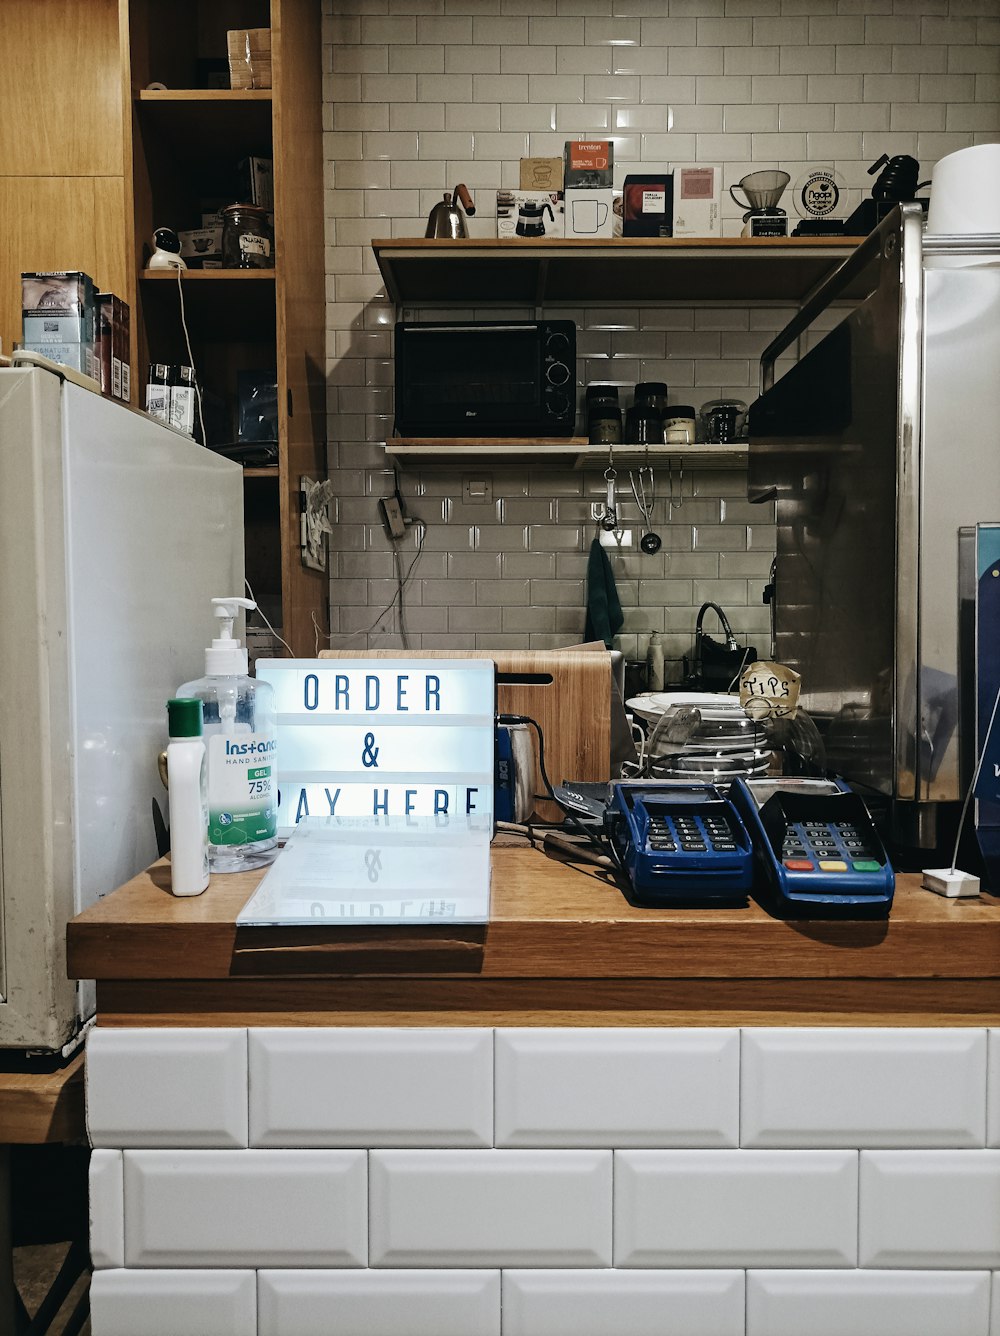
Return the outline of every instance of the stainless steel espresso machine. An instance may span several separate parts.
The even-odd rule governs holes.
[[[777,539],[773,606],[774,656],[802,673],[805,707],[825,723],[828,764],[865,793],[885,797],[893,839],[928,849],[938,844],[942,804],[959,804],[974,768],[975,657],[968,600],[963,603],[961,535],[979,522],[1000,521],[1000,236],[925,236],[921,206],[906,203],[890,214],[766,349],[761,360],[761,396],[750,409],[750,500],[777,500]],[[775,368],[825,312],[842,310],[844,317],[779,378]]]

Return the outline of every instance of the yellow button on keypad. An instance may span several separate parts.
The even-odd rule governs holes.
[[[838,860],[824,860],[819,863],[820,870],[828,872],[845,872],[848,870],[846,862]]]

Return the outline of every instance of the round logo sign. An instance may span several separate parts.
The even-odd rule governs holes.
[[[816,168],[808,171],[796,183],[794,190],[794,201],[797,213],[804,218],[823,219],[828,218],[837,212],[844,195],[844,184],[839,175],[829,168]]]

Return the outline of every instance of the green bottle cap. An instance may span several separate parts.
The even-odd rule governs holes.
[[[200,699],[186,698],[175,698],[167,701],[169,736],[173,738],[198,737],[203,734],[203,704]]]

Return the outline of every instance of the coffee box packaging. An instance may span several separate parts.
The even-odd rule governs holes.
[[[220,257],[222,248],[222,223],[215,225],[207,226],[198,229],[182,230],[177,233],[180,244],[180,255],[187,260]]]
[[[673,179],[670,172],[630,175],[625,176],[622,198],[622,235],[629,237],[668,237],[672,235],[673,221]]]
[[[719,166],[696,164],[674,164],[673,169],[673,217],[672,236],[677,237],[699,237],[722,236],[721,204],[721,170]]]
[[[564,168],[563,159],[559,157],[533,157],[520,159],[519,190],[533,192],[561,192],[564,184]]]
[[[613,183],[613,141],[567,141],[565,146],[564,189],[610,189]]]
[[[238,165],[238,177],[242,202],[249,203],[268,211],[274,210],[273,162],[271,158],[252,156],[241,161]]]
[[[568,189],[564,192],[565,210],[565,236],[569,238],[593,240],[611,238],[615,235],[616,214],[615,209],[616,193],[611,189],[584,189]]]
[[[522,232],[517,230],[524,206],[541,210],[545,238],[554,237],[562,238],[565,234],[564,196],[562,191],[545,192],[518,190],[499,190],[497,194],[497,238],[538,239],[524,236],[524,224],[521,220]]]

